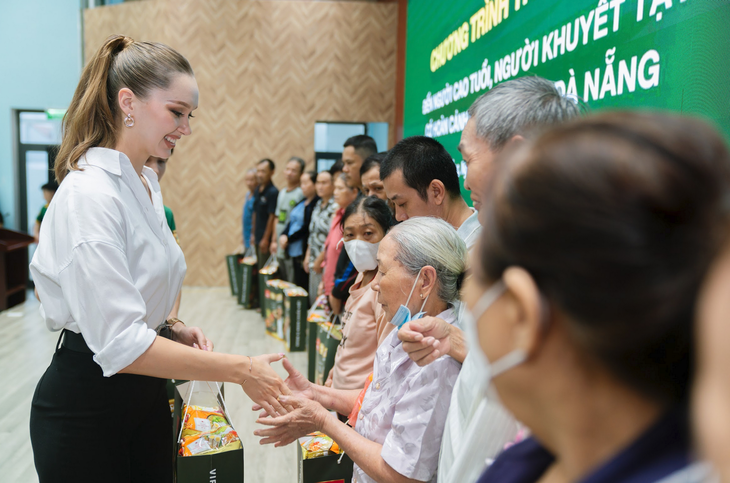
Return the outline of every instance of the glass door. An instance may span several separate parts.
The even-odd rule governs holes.
[[[53,168],[57,151],[61,141],[61,116],[53,111],[15,110],[16,133],[16,171],[18,178],[17,202],[18,210],[17,226],[20,231],[33,236],[36,220],[41,210],[46,204],[41,187],[50,181],[55,179]],[[34,244],[29,247],[28,259],[31,260],[37,246]]]

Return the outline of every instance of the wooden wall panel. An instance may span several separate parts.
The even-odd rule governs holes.
[[[244,172],[260,158],[270,157],[277,162],[276,184],[282,186],[284,162],[292,155],[303,157],[312,166],[315,121],[389,122],[391,145],[395,135],[395,82],[397,35],[397,4],[385,3],[221,0],[149,0],[84,11],[86,60],[110,34],[121,33],[138,40],[162,41],[189,58],[200,88],[200,104],[192,122],[193,135],[182,139],[171,159],[162,186],[165,202],[174,212],[188,267],[186,285],[214,286],[227,284],[224,256],[238,248],[241,240],[241,211],[245,193]]]

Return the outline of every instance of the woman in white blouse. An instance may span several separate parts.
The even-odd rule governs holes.
[[[277,355],[253,357],[215,353],[200,329],[185,326],[176,319],[166,321],[172,340],[159,336],[156,330],[164,324],[182,284],[186,268],[183,255],[166,224],[159,184],[153,171],[143,166],[149,156],[167,158],[181,137],[191,134],[190,119],[198,103],[198,90],[191,66],[183,56],[166,46],[112,35],[85,67],[64,121],[64,134],[55,169],[60,188],[49,208],[40,233],[41,242],[30,265],[48,329],[63,332],[50,366],[38,384],[31,408],[31,438],[40,482],[56,481],[155,482],[172,481],[172,434],[164,378],[226,381],[241,384],[249,396],[274,414],[286,412],[276,398],[289,391],[268,364],[282,357]]]
[[[274,418],[260,418],[257,422],[274,427],[254,432],[264,438],[261,442],[285,445],[310,432],[320,430],[334,439],[355,462],[353,482],[435,482],[440,445],[453,387],[462,365],[449,356],[443,356],[428,366],[420,367],[409,358],[394,329],[377,349],[372,378],[359,404],[358,399],[359,390],[344,391],[311,384],[285,360],[284,365],[291,376],[286,381],[297,396],[281,396],[280,401],[296,409],[285,416]],[[457,319],[453,304],[457,299],[465,267],[466,247],[453,228],[441,219],[417,216],[393,227],[381,242],[378,251],[378,270],[373,287],[389,321],[395,325],[423,315],[437,316],[452,324]],[[350,416],[351,428],[332,416],[325,407]]]

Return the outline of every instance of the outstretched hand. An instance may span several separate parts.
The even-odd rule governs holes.
[[[280,396],[291,394],[291,391],[269,364],[276,362],[284,358],[284,354],[267,354],[251,358],[250,372],[246,368],[246,373],[242,387],[245,393],[258,405],[265,410],[267,414],[273,417],[285,414],[289,411],[284,407],[280,401]]]
[[[284,382],[293,396],[303,397],[307,399],[314,400],[314,396],[312,388],[313,384],[300,372],[296,369],[288,358],[284,358],[282,362],[284,368],[289,375]],[[255,404],[252,409],[255,411],[265,409],[261,404]],[[262,417],[269,412],[267,410],[259,416]],[[290,410],[292,408],[286,408]]]
[[[285,446],[293,442],[298,438],[322,429],[325,418],[332,417],[325,408],[316,402],[301,396],[282,396],[279,400],[294,409],[286,415],[275,417],[260,417],[256,423],[271,427],[254,431],[254,435],[262,437],[259,444],[272,444],[276,447]]]
[[[407,322],[398,332],[398,337],[402,342],[402,347],[409,357],[420,366],[425,366],[433,362],[442,356],[450,352],[452,343],[451,336],[455,328],[442,319],[425,315],[423,318]]]

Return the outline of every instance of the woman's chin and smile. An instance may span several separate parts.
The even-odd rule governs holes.
[[[169,134],[163,137],[163,143],[168,150],[172,150],[175,147],[181,136],[172,134]]]

